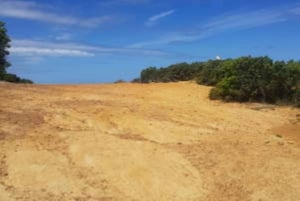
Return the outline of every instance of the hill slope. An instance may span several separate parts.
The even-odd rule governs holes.
[[[242,201],[246,200],[261,201],[287,200],[300,201],[300,110],[287,107],[276,107],[268,105],[212,102],[207,97],[210,88],[201,86],[188,82],[178,83],[141,85],[136,84],[88,85],[72,85],[50,86],[1,84],[0,90],[0,200],[9,201],[37,201],[72,200],[76,201],[139,200],[225,201],[231,200]]]

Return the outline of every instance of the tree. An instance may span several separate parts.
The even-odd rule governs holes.
[[[224,61],[218,60],[209,60],[203,64],[203,66],[201,70],[198,74],[197,81],[198,84],[201,84],[205,85],[212,86],[216,85],[221,79],[219,75],[218,74],[218,70],[223,62]]]
[[[155,67],[151,67],[144,69],[141,73],[141,82],[143,83],[156,82],[157,80],[157,68]]]
[[[23,79],[14,74],[7,73],[6,69],[11,65],[7,60],[7,57],[9,54],[8,48],[10,48],[10,41],[11,41],[7,33],[7,29],[5,27],[5,23],[1,21],[0,22],[0,80],[3,80],[8,82],[19,83],[23,83],[30,84],[34,83],[32,81],[27,79]]]
[[[33,84],[33,82],[32,81],[27,79],[23,79],[17,76],[16,74],[6,73],[4,76],[3,80],[7,81],[5,82],[20,83],[29,84]]]
[[[3,80],[6,73],[6,67],[7,69],[10,65],[11,64],[7,61],[6,56],[9,55],[9,51],[7,49],[11,46],[9,45],[10,39],[8,35],[7,36],[7,31],[5,27],[5,23],[0,21],[0,80]]]

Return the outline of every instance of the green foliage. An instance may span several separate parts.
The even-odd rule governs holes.
[[[4,76],[4,79],[2,79],[8,82],[13,82],[17,83],[21,80],[20,79],[17,75],[13,74],[6,73]]]
[[[214,86],[209,95],[210,99],[220,99],[226,101],[251,102],[284,103],[292,104],[300,107],[300,62],[292,61],[285,62],[283,61],[274,61],[268,57],[253,57],[249,56],[235,59],[219,60],[210,60],[206,62],[200,62],[189,64],[183,63],[172,65],[166,68],[159,68],[151,67],[142,71],[141,76],[141,82],[145,83],[154,82],[170,82],[183,81],[195,79],[199,85],[200,84]]]
[[[133,83],[141,83],[141,79],[139,78],[135,78],[130,82]]]
[[[300,71],[300,63],[298,62],[290,61],[286,63],[282,61],[280,62],[273,62],[269,57],[258,57],[254,58],[250,57],[242,57],[237,59],[224,62],[216,69],[216,73],[223,79],[216,84],[216,88],[211,91],[210,97],[213,99],[221,99],[227,101],[237,101],[242,102],[249,101],[275,103],[292,103],[299,106],[299,93]]]
[[[117,79],[114,83],[116,84],[121,83],[125,83],[127,82],[121,79],[120,79],[118,81]]]
[[[141,73],[141,82],[143,83],[158,82],[170,82],[185,81],[194,79],[199,71],[199,68],[201,68],[201,64],[199,63],[187,64],[189,63],[178,63],[180,64],[175,64],[170,66],[166,68],[161,68],[157,69],[156,67],[151,67],[144,69]]]
[[[157,71],[156,67],[151,67],[144,69],[141,73],[141,82],[143,83],[147,83],[155,81],[157,76]]]
[[[19,83],[28,84],[33,84],[35,83],[31,80],[22,78]]]
[[[292,96],[292,102],[296,107],[300,107],[300,86],[298,86],[296,90],[294,92]]]
[[[201,71],[199,71],[197,78],[197,83],[200,84],[211,86],[215,85],[216,84],[220,81],[222,76],[219,71],[216,71],[223,62],[220,60],[210,60],[207,62],[202,64]]]
[[[5,25],[4,23],[0,21],[0,80],[3,80],[4,76],[6,73],[6,68],[10,66],[9,62],[6,60],[6,56],[10,54],[9,53],[7,49],[11,46],[9,46],[10,39],[7,34],[7,29],[6,31]]]
[[[27,79],[23,79],[14,74],[7,73],[4,75],[4,79],[3,80],[8,82],[17,83],[25,83],[30,84],[34,83],[32,81]]]
[[[10,48],[9,42],[10,44],[10,39],[8,35],[7,36],[7,31],[5,27],[5,23],[0,21],[0,80],[3,80],[8,82],[19,83],[34,83],[30,80],[26,79],[22,79],[16,75],[7,73],[6,69],[10,66],[10,64],[7,60],[6,58],[9,54],[8,48]]]
[[[243,102],[246,101],[250,101],[274,103],[279,102],[298,104],[298,87],[300,79],[300,63],[298,62],[291,61],[287,63],[283,62],[273,62],[269,57],[259,57],[255,58],[249,57],[242,57],[237,59],[230,65],[221,65],[220,70],[226,73],[225,77],[217,84],[214,96],[224,100],[237,101]]]

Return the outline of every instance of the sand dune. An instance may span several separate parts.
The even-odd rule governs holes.
[[[137,84],[78,85],[24,85],[0,84],[0,201],[97,201],[120,200],[163,201],[300,201],[300,109],[259,104],[224,103],[217,101],[211,101],[207,98],[210,88],[197,85],[191,82],[141,85]]]

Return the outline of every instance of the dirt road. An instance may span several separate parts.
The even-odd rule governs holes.
[[[0,201],[7,201],[133,201],[260,201],[300,201],[300,110],[289,107],[275,107],[270,105],[226,103],[208,100],[209,87],[200,86],[190,82],[159,84],[64,85],[57,86],[39,85],[22,85],[0,84]]]

